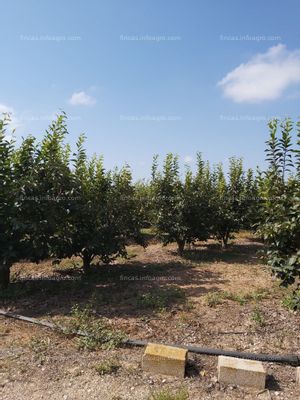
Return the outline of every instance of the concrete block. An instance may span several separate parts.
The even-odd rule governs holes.
[[[155,374],[159,374],[175,376],[183,378],[185,374],[185,369],[187,357],[187,350],[181,348],[157,344],[153,344],[149,343],[146,348],[143,356],[142,365],[143,370]]]
[[[296,370],[296,382],[299,387],[300,387],[300,367],[297,367]]]
[[[224,383],[229,384],[233,384],[242,386],[253,387],[257,389],[264,389],[266,380],[266,372],[263,366],[262,362],[244,359],[242,359],[224,356],[218,356],[218,381]]]

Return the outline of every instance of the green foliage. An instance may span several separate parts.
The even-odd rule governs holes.
[[[195,176],[187,168],[183,182],[180,177],[178,157],[172,154],[168,154],[164,162],[162,173],[158,171],[157,158],[155,158],[153,163],[151,189],[152,189],[154,214],[153,223],[159,233],[164,245],[175,241],[178,246],[178,252],[181,256],[186,243],[193,243],[196,239],[205,240],[209,237],[209,218],[211,214],[210,205],[210,173],[208,164],[204,164],[199,153],[198,156],[198,168]]]
[[[214,212],[212,222],[212,231],[216,238],[221,241],[223,247],[227,247],[229,239],[233,238],[233,233],[245,227],[251,227],[253,220],[253,207],[255,196],[255,183],[252,170],[248,170],[247,174],[244,173],[242,159],[231,158],[229,167],[228,180],[225,176],[221,163],[214,170],[212,178],[213,184],[213,194],[212,199]]]
[[[297,147],[293,148],[291,132],[293,128],[293,124],[289,118],[280,124],[281,132],[281,136],[277,137],[278,123],[277,119],[269,123],[270,134],[270,138],[267,142],[267,147],[266,151],[269,168],[259,179],[259,185],[260,195],[262,199],[260,214],[261,220],[259,227],[259,232],[266,243],[268,248],[266,256],[269,264],[272,268],[274,274],[281,279],[283,285],[286,286],[295,283],[300,276],[300,196],[299,153],[300,137],[299,122],[297,125],[297,132],[298,138]]]
[[[227,175],[220,164],[211,169],[198,152],[196,168],[193,173],[188,167],[182,177],[180,170],[178,157],[172,154],[167,155],[161,171],[156,156],[153,162],[151,183],[139,182],[133,185],[131,171],[128,166],[110,171],[105,170],[102,157],[88,158],[84,146],[85,136],[79,136],[76,153],[71,157],[70,146],[65,143],[67,135],[66,115],[62,112],[51,124],[40,143],[32,136],[25,138],[17,149],[7,134],[8,116],[4,115],[0,122],[0,288],[8,287],[9,271],[12,264],[22,258],[36,262],[49,258],[59,259],[74,256],[82,257],[84,270],[88,272],[91,263],[95,258],[105,263],[127,255],[126,246],[134,241],[145,246],[143,229],[152,227],[164,244],[176,241],[179,255],[183,255],[185,245],[216,236],[225,248],[230,238],[241,229],[250,228],[255,224],[259,227],[259,233],[267,245],[267,259],[273,271],[282,281],[283,285],[289,285],[299,281],[300,272],[300,121],[296,125],[296,145],[292,144],[294,124],[289,118],[280,124],[276,119],[269,123],[270,133],[266,153],[269,164],[268,170],[255,176],[252,170],[245,171],[241,159],[231,158]],[[145,301],[157,303],[157,307],[164,307],[159,299],[154,299]],[[280,127],[281,135],[277,133]]]
[[[197,158],[197,168],[194,174],[187,168],[183,181],[180,177],[178,158],[172,154],[168,154],[165,160],[162,172],[158,171],[157,157],[153,162],[151,187],[153,199],[153,223],[159,233],[164,244],[176,241],[178,247],[178,251],[181,256],[186,243],[192,243],[197,240],[207,240],[211,235],[219,239],[226,248],[229,239],[233,237],[233,233],[243,228],[250,228],[256,220],[257,210],[255,203],[257,190],[253,170],[244,171],[242,160],[234,158],[230,159],[230,165],[227,179],[224,173],[222,165],[218,165],[211,171],[209,164],[203,160],[199,152]]]
[[[130,169],[126,166],[120,170],[105,171],[102,158],[93,157],[89,162],[83,147],[85,137],[81,136],[77,144],[77,152],[74,156],[74,186],[77,200],[74,204],[73,211],[70,217],[72,233],[72,253],[82,257],[85,271],[89,268],[91,262],[97,255],[103,262],[108,263],[119,256],[126,256],[126,245],[131,238],[143,244],[142,237],[140,232],[141,224],[138,206],[135,196]]]
[[[17,211],[16,218],[19,224],[19,231],[20,257],[36,262],[51,257],[67,257],[72,255],[70,244],[70,224],[69,217],[72,204],[71,199],[73,190],[71,172],[69,166],[69,147],[63,143],[67,134],[66,117],[62,112],[50,126],[40,144],[36,144],[34,137],[24,139],[19,149],[15,150],[14,163],[15,174],[17,181],[17,188],[16,199]]]
[[[139,204],[136,200],[135,190],[128,165],[119,170],[105,171],[102,158],[94,157],[89,161],[84,148],[84,135],[78,138],[77,151],[72,160],[70,158],[70,146],[65,141],[67,134],[66,115],[62,112],[50,125],[41,142],[37,143],[34,137],[30,136],[24,139],[18,149],[14,147],[14,142],[8,139],[6,131],[9,119],[6,115],[0,122],[0,286],[5,289],[9,282],[9,272],[11,264],[23,258],[35,262],[50,258],[62,259],[76,255],[83,259],[84,270],[88,270],[91,262],[95,256],[107,263],[119,256],[126,256],[126,244],[133,240],[144,245],[140,231],[141,223]]]
[[[186,400],[190,397],[186,388],[183,388],[176,391],[177,392],[173,392],[169,389],[166,389],[156,392],[151,395],[150,394],[149,400]]]
[[[153,230],[152,228],[152,224],[155,218],[155,211],[153,205],[152,198],[153,194],[151,185],[143,180],[141,180],[135,183],[135,196],[138,208],[139,213],[139,217],[142,229],[146,234],[148,230],[151,235],[154,236]]]
[[[13,167],[13,158],[14,144],[7,134],[7,127],[10,121],[9,115],[4,114],[2,120],[0,120],[0,288],[4,288],[8,285],[9,279],[9,270],[12,264],[17,258],[17,252],[15,248],[15,244],[17,224],[15,220],[15,194],[16,182]]]
[[[156,210],[154,223],[164,244],[176,241],[178,245],[178,250],[181,254],[186,240],[190,240],[189,233],[190,235],[189,227],[184,214],[185,208],[183,192],[183,185],[180,180],[178,158],[172,154],[168,154],[165,160],[162,173],[158,172],[156,163],[158,159],[154,158],[152,184],[154,208]]]
[[[38,145],[34,138],[30,136],[23,141],[18,149],[14,148],[13,143],[6,140],[5,136],[6,118],[0,121],[0,148],[1,156],[0,166],[1,186],[0,209],[0,220],[2,225],[0,232],[1,249],[0,253],[0,285],[7,286],[9,279],[9,268],[12,263],[21,259],[26,259],[36,262],[50,257],[71,256],[69,243],[70,239],[68,217],[70,210],[68,199],[72,191],[71,172],[68,165],[68,147],[63,142],[67,133],[65,121],[66,116],[62,113],[50,126],[42,142]],[[4,265],[8,266],[8,277],[4,278],[1,274]]]

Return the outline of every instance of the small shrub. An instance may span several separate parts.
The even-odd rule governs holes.
[[[256,307],[253,311],[251,315],[251,318],[254,323],[259,326],[265,326],[265,319],[262,313],[259,308]]]
[[[115,374],[120,368],[121,367],[119,363],[113,360],[106,360],[95,365],[94,367],[97,373],[100,375]]]
[[[68,327],[68,332],[83,332],[88,336],[83,336],[78,339],[80,349],[95,350],[99,348],[106,349],[111,349],[120,346],[124,338],[124,334],[120,331],[112,329],[101,319],[95,318],[92,312],[91,307],[80,308],[76,305],[72,310],[72,321],[69,328]]]
[[[154,393],[149,397],[149,400],[187,400],[189,397],[187,389],[183,388],[173,393],[168,389],[165,389],[161,391]]]

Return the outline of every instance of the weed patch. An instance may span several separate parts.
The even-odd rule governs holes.
[[[137,307],[143,309],[153,309],[158,311],[162,311],[175,302],[178,303],[183,303],[187,300],[183,291],[183,290],[174,286],[170,287],[165,289],[157,288],[149,292],[140,295],[137,299]]]
[[[260,309],[256,307],[253,311],[251,315],[251,318],[254,323],[258,326],[262,327],[265,326],[265,319],[263,314]]]
[[[30,340],[28,345],[30,349],[34,354],[34,356],[35,360],[39,362],[41,365],[45,362],[48,350],[50,346],[50,338],[45,339],[34,336],[32,336]]]
[[[234,293],[229,291],[215,292],[208,293],[204,298],[204,303],[210,307],[215,307],[220,304],[224,303],[225,300],[229,300],[237,302],[241,305],[245,305],[248,302],[252,301],[257,302],[263,300],[267,296],[268,292],[264,289],[259,289],[253,292],[245,293]]]
[[[104,375],[115,374],[120,368],[121,367],[119,363],[113,360],[106,360],[95,365],[94,368],[99,375]]]
[[[103,319],[99,319],[94,316],[90,307],[80,308],[76,305],[72,310],[72,319],[67,331],[69,332],[67,333],[82,332],[88,336],[83,336],[78,339],[79,348],[93,351],[99,348],[106,349],[111,349],[120,346],[124,338],[124,334],[120,331],[113,329],[107,325]]]
[[[282,301],[283,306],[292,311],[295,311],[300,309],[300,290],[295,290],[290,294],[286,295],[284,299]]]
[[[170,389],[166,389],[152,394],[149,398],[148,400],[186,400],[189,398],[188,391],[184,388],[181,389],[175,392],[171,392]]]

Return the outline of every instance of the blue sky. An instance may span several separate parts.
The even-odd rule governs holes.
[[[1,4],[2,21],[0,27],[2,57],[0,81],[0,110],[12,112],[17,140],[30,133],[40,138],[51,117],[61,109],[65,110],[69,118],[69,140],[73,145],[81,132],[87,135],[86,146],[89,154],[103,154],[107,168],[127,162],[132,166],[135,178],[149,177],[153,154],[159,153],[162,157],[168,152],[178,153],[183,162],[193,165],[196,152],[201,151],[204,157],[214,163],[221,161],[226,165],[229,157],[234,155],[244,157],[246,167],[264,166],[264,141],[268,138],[267,121],[271,116],[296,118],[299,114],[300,90],[300,32],[299,21],[300,3],[296,0],[275,1],[201,0],[182,1],[160,0],[89,0],[76,2],[51,0],[10,0]]]

